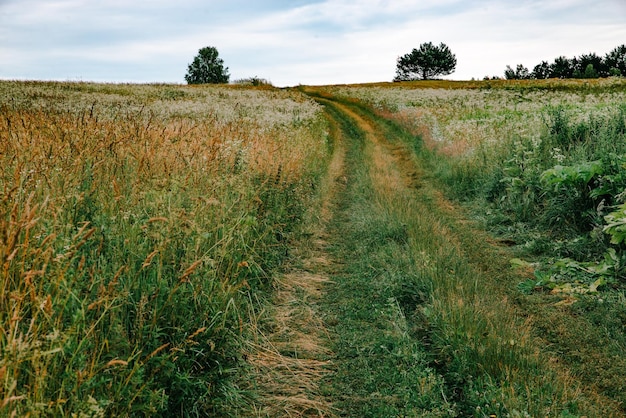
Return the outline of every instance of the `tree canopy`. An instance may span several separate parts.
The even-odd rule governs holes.
[[[218,50],[214,47],[204,47],[199,50],[198,54],[194,59],[192,63],[188,65],[188,69],[185,78],[188,84],[228,83],[230,76],[228,73],[228,68],[224,66],[224,62],[219,56]]]
[[[425,80],[432,79],[438,76],[451,74],[455,70],[457,61],[455,56],[450,50],[448,46],[443,43],[436,47],[431,41],[420,45],[419,49],[414,49],[409,53],[398,58],[397,64],[395,81],[403,81],[424,79]]]

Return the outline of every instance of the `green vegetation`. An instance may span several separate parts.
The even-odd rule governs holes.
[[[535,80],[466,82],[427,81],[280,90],[255,77],[239,85],[199,86],[0,82],[0,416],[231,416],[330,415],[364,417],[413,416],[535,417],[624,416],[626,324],[626,83],[622,79],[550,81]]]
[[[553,89],[551,83],[501,84],[508,89],[492,90],[493,82],[484,82],[469,90],[468,85],[449,83],[450,87],[465,87],[458,90],[432,90],[415,83],[401,86],[343,87],[330,89],[336,94],[365,102],[381,115],[400,124],[423,141],[408,140],[422,160],[422,169],[452,197],[464,204],[478,222],[494,234],[495,238],[483,237],[484,243],[465,235],[463,228],[452,223],[449,228],[460,232],[460,249],[471,259],[471,266],[484,266],[468,278],[456,277],[449,298],[462,298],[464,283],[475,283],[477,294],[475,327],[499,308],[490,307],[489,294],[514,301],[513,312],[495,314],[493,323],[505,327],[498,332],[506,335],[505,317],[532,314],[527,323],[530,347],[537,337],[549,342],[550,346],[539,349],[540,359],[525,356],[524,349],[515,358],[526,358],[524,365],[511,368],[527,375],[522,380],[531,383],[547,359],[562,362],[576,378],[618,403],[624,402],[622,375],[624,368],[624,222],[624,133],[623,82],[587,85],[579,89]],[[459,381],[452,385],[467,394],[465,373],[476,378],[476,365],[481,363],[473,350],[489,341],[494,331],[467,334],[462,331],[466,325],[456,320],[455,326],[427,331],[429,338],[445,337],[440,340],[441,348],[451,349],[453,369],[462,365]],[[489,256],[488,241],[509,247],[507,264]],[[457,307],[450,305],[441,310],[441,320],[448,326]],[[576,402],[564,409],[576,416],[584,414]],[[456,346],[448,340],[459,334],[464,336]],[[483,335],[469,344],[464,335]],[[456,266],[455,256],[447,254],[447,263]],[[439,285],[447,279],[444,274],[435,280]],[[467,267],[452,267],[453,271],[466,271]],[[432,296],[437,304],[446,297]],[[605,404],[591,395],[592,403]],[[544,415],[536,410],[531,416]]]
[[[198,54],[188,66],[187,74],[184,76],[188,84],[213,84],[228,83],[230,76],[228,73],[228,67],[224,67],[224,62],[219,56],[218,50],[214,47],[204,47],[199,50]]]
[[[626,45],[622,44],[611,51],[603,57],[599,56],[595,53],[584,54],[570,59],[564,56],[557,57],[551,65],[547,61],[543,61],[535,66],[531,72],[521,64],[517,65],[514,71],[508,64],[504,74],[506,79],[510,80],[517,79],[538,79],[559,78],[563,79],[568,78],[589,79],[601,77],[618,76],[626,76]]]
[[[429,162],[412,154],[411,149],[420,149],[413,136],[365,109],[345,101],[344,106],[359,125],[347,125],[345,133],[355,139],[348,160],[350,174],[345,203],[337,224],[340,245],[336,250],[338,259],[346,260],[327,299],[337,335],[335,345],[338,367],[329,393],[347,416],[595,416],[615,414],[612,405],[595,405],[595,394],[585,394],[574,380],[551,366],[541,352],[528,324],[506,300],[506,281],[518,275],[508,266],[508,262],[489,246],[487,237],[462,224],[460,215],[445,205],[429,177],[419,167]]]
[[[272,274],[285,257],[289,240],[297,233],[304,210],[314,196],[313,189],[322,170],[328,151],[318,106],[298,94],[273,90],[243,90],[220,88],[4,82],[0,84],[0,192],[0,401],[2,415],[105,416],[193,416],[220,415],[245,401],[235,377],[244,364],[242,348],[266,292],[272,288]]]
[[[345,115],[343,107],[329,101],[322,101],[331,115],[341,124],[341,134],[348,147],[346,164],[347,184],[339,199],[338,213],[330,230],[335,238],[330,252],[334,259],[345,260],[334,274],[333,281],[322,304],[324,314],[331,338],[330,346],[335,354],[333,361],[334,371],[324,382],[322,390],[344,416],[365,417],[414,416],[449,416],[452,406],[445,400],[443,380],[429,364],[429,355],[418,339],[412,338],[410,318],[405,317],[404,304],[415,296],[408,280],[413,273],[407,251],[409,238],[404,221],[399,215],[412,206],[409,195],[396,201],[397,196],[380,195],[378,180],[391,168],[377,166],[374,161],[376,150],[357,120]],[[402,182],[398,177],[390,180]]]
[[[456,58],[447,45],[441,43],[437,47],[431,42],[427,42],[420,45],[419,49],[414,49],[409,53],[398,58],[397,64],[395,81],[426,80],[432,79],[441,75],[448,75],[454,72],[457,63]]]

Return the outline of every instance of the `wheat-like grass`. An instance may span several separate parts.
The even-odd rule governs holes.
[[[181,411],[218,411],[230,398],[223,393],[241,355],[239,347],[254,308],[246,307],[258,298],[245,296],[264,290],[283,253],[284,235],[295,229],[328,150],[324,125],[318,106],[297,93],[272,89],[3,81],[0,85],[0,403],[7,414],[103,415]]]

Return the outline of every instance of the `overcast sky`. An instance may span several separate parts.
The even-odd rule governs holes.
[[[603,55],[626,41],[626,0],[253,0],[0,0],[0,79],[76,80],[111,82],[164,82],[183,83],[187,67],[202,46],[215,46],[229,69],[231,80],[254,76],[266,78],[276,85],[361,83],[392,80],[395,74],[396,59],[425,42],[446,43],[457,58],[456,72],[446,78],[462,80],[503,74],[506,66],[521,63],[530,68],[544,60],[551,62],[559,55],[571,57],[591,52]]]

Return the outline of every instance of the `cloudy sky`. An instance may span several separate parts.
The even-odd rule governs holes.
[[[304,84],[329,84],[389,81],[394,77],[397,57],[428,41],[447,44],[458,59],[456,72],[446,78],[461,80],[503,74],[506,65],[523,64],[530,68],[544,59],[550,62],[559,55],[571,57],[591,52],[601,55],[626,42],[626,0],[131,0],[0,0],[0,79],[77,80],[111,82],[164,82],[183,83],[187,67],[201,47],[215,45],[234,79],[256,76],[268,79],[277,86]]]

